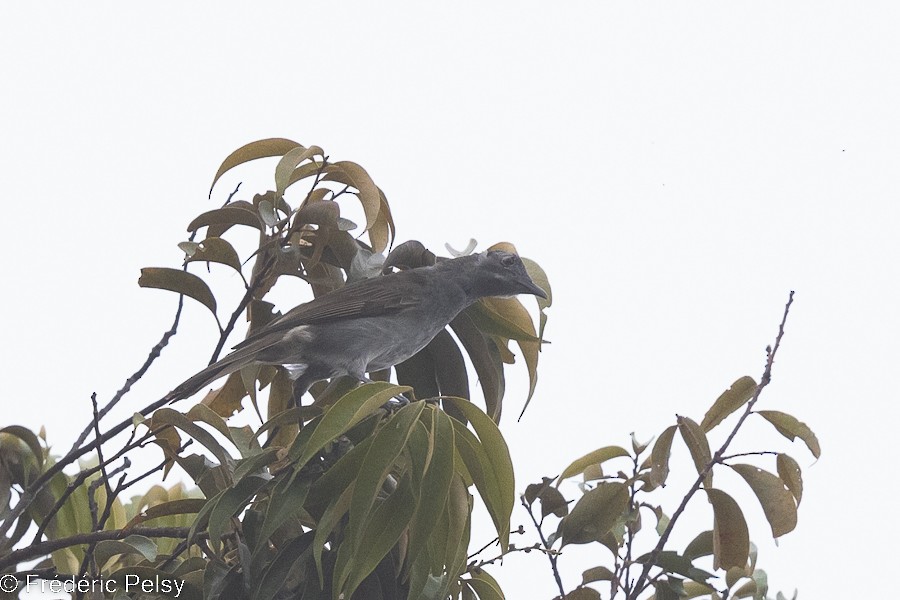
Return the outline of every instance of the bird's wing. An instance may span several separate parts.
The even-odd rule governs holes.
[[[258,330],[234,347],[236,351],[251,345],[256,346],[264,337],[269,340],[278,339],[273,334],[285,332],[302,325],[346,319],[369,317],[391,314],[405,307],[416,305],[420,300],[418,291],[422,288],[418,285],[402,285],[409,282],[408,272],[381,276],[349,285],[296,307]]]

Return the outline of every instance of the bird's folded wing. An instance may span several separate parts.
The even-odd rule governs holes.
[[[399,274],[393,274],[347,286],[296,307],[252,334],[233,348],[238,350],[251,345],[256,346],[265,337],[271,342],[274,333],[282,333],[302,325],[347,319],[370,317],[391,314],[407,307],[416,305],[420,300],[415,292],[419,286],[404,286]]]

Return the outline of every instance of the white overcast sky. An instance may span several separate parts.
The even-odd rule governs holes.
[[[897,5],[886,2],[535,2],[422,4],[296,3],[5,3],[0,9],[0,185],[3,192],[3,424],[46,425],[52,443],[62,451],[88,418],[90,392],[107,399],[141,362],[171,321],[176,297],[136,286],[141,266],[178,266],[190,218],[217,205],[243,179],[245,193],[267,190],[270,164],[226,176],[208,201],[209,182],[222,159],[241,144],[265,137],[288,137],[363,165],[386,193],[395,213],[399,241],[416,238],[440,253],[445,243],[510,241],[548,270],[554,293],[536,398],[522,422],[514,421],[524,399],[524,373],[510,372],[503,429],[511,444],[520,488],[600,445],[627,444],[629,431],[648,439],[684,413],[699,421],[714,398],[741,374],[758,377],[790,289],[797,295],[773,380],[759,406],[792,412],[817,431],[824,453],[816,464],[807,452],[754,422],[737,446],[743,450],[771,446],[787,450],[804,466],[806,489],[797,530],[773,546],[760,510],[735,478],[720,477],[721,486],[742,499],[772,587],[810,598],[834,597],[833,579],[863,581],[871,557],[888,557],[897,533],[893,514],[897,413],[898,316],[897,255],[900,78]],[[181,331],[150,376],[130,394],[119,416],[148,404],[207,361],[215,331],[204,308],[190,305]],[[550,598],[555,591],[546,561],[535,554],[513,556],[496,573],[511,598]],[[608,559],[605,549],[576,550],[561,561],[569,590],[580,580],[581,569]],[[678,542],[712,518],[700,496],[692,520],[675,532]],[[688,482],[675,481],[667,491],[671,503]],[[692,469],[682,445],[672,458]]]

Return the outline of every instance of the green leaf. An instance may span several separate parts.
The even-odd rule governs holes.
[[[734,412],[739,409],[751,399],[756,391],[757,385],[753,378],[745,376],[734,382],[730,388],[721,394],[706,414],[700,425],[704,432],[708,432]]]
[[[473,305],[475,309],[472,314],[481,330],[507,339],[539,342],[530,315],[519,300],[515,298],[487,297]]]
[[[678,429],[688,448],[698,473],[698,474],[705,473],[703,485],[707,488],[712,487],[712,456],[707,438],[700,426],[688,417],[678,416]]]
[[[187,227],[187,231],[193,232],[203,227],[215,226],[220,232],[224,232],[233,225],[242,225],[262,230],[263,225],[258,214],[253,205],[247,202],[242,201],[233,203],[227,206],[202,213],[193,220]]]
[[[185,415],[171,408],[162,408],[153,413],[152,420],[152,426],[154,430],[164,425],[171,425],[183,431],[205,447],[218,459],[221,465],[233,465],[233,459],[230,455],[209,432],[197,425]]]
[[[301,163],[317,155],[324,158],[324,152],[319,146],[312,146],[308,149],[300,145],[292,149],[285,154],[276,166],[275,173],[276,192],[279,196],[283,194],[289,185],[294,182],[291,180],[296,168]]]
[[[349,185],[359,190],[358,196],[366,218],[366,231],[372,228],[378,216],[381,206],[381,193],[367,172],[358,164],[348,161],[339,161],[325,167],[323,180],[330,180]]]
[[[262,200],[258,206],[258,212],[264,224],[269,228],[273,227],[279,220],[273,204],[267,200]]]
[[[147,508],[140,514],[136,516],[127,524],[126,528],[157,518],[175,515],[194,514],[199,512],[206,503],[206,500],[201,498],[183,498],[162,503]]]
[[[695,567],[690,559],[673,551],[660,551],[652,563],[667,572],[677,574],[699,582],[704,582],[708,579],[714,577],[713,574]],[[641,564],[649,563],[652,553],[648,553],[634,560]]]
[[[185,262],[212,262],[225,265],[230,267],[241,274],[241,261],[236,251],[228,241],[218,237],[209,237],[199,244],[195,250]]]
[[[224,173],[238,165],[260,158],[276,156],[282,156],[293,149],[301,146],[300,144],[291,140],[282,138],[271,138],[254,141],[239,148],[227,157],[220,166],[211,184],[209,195],[211,197],[215,184]]]
[[[618,457],[629,456],[628,451],[619,446],[606,446],[593,451],[574,461],[563,470],[562,474],[558,477],[556,485],[558,486],[563,480],[583,473],[585,469],[592,465],[599,464]]]
[[[365,540],[364,528],[368,521],[370,513],[387,475],[391,471],[404,448],[415,424],[424,408],[425,403],[415,402],[403,407],[388,421],[376,435],[365,457],[354,485],[354,493],[351,505],[350,518],[347,530],[347,539],[352,545],[354,551],[362,546]]]
[[[314,563],[318,574],[320,587],[324,587],[324,571],[322,561],[322,556],[325,551],[328,538],[341,521],[349,510],[354,491],[352,485],[337,494],[336,499],[331,502],[318,520],[315,532],[315,537],[312,550]]]
[[[505,597],[499,584],[492,576],[482,569],[478,569],[472,573],[471,579],[467,581],[468,584],[478,596],[480,600],[504,600]]]
[[[706,596],[710,597],[714,600],[719,600],[719,597],[715,589],[711,586],[692,581],[688,581],[684,583],[685,596],[682,596],[682,600],[686,600]]]
[[[166,268],[154,268],[148,267],[142,269],[138,283],[140,287],[162,289],[182,294],[196,300],[205,306],[216,316],[216,300],[207,284],[197,276],[178,269]]]
[[[130,535],[121,540],[106,540],[98,542],[95,549],[94,556],[97,566],[102,569],[109,559],[115,556],[126,554],[137,554],[149,561],[155,561],[157,554],[157,544],[149,538],[138,535]]]
[[[584,587],[579,587],[566,594],[563,598],[563,600],[601,600],[602,597],[600,593],[592,588]]]
[[[9,434],[22,440],[27,445],[34,457],[39,467],[42,467],[44,462],[44,455],[42,447],[36,435],[29,429],[23,426],[15,425],[11,425],[0,428],[0,434]]]
[[[209,524],[208,529],[210,541],[217,546],[221,538],[230,527],[231,518],[246,507],[246,506],[269,479],[251,475],[237,482],[234,487],[228,489],[217,500],[209,516]]]
[[[620,482],[605,482],[597,485],[597,487],[585,493],[574,506],[571,511],[560,523],[560,531],[563,545],[572,544],[582,544],[601,540],[612,528],[628,507],[628,489],[626,485]]]
[[[344,543],[339,548],[337,561],[334,568],[333,585],[335,590],[343,590],[348,583],[354,583],[354,565],[365,560],[364,556],[368,551],[366,532],[374,513],[378,513],[376,501],[382,491],[385,479],[394,469],[401,454],[425,405],[421,401],[404,406],[389,420],[375,436],[365,457],[354,485]]]
[[[515,483],[513,466],[508,447],[496,423],[476,406],[467,400],[454,398],[449,398],[444,400],[466,417],[474,429],[483,448],[488,464],[488,475],[496,484],[496,497],[486,497],[483,490],[479,489],[493,519],[500,539],[500,546],[503,551],[508,550],[509,536],[509,522],[515,502]],[[463,424],[454,420],[454,426],[458,430],[469,431]]]
[[[339,399],[323,416],[308,439],[299,435],[289,450],[289,457],[298,469],[304,465],[327,444],[373,413],[393,397],[411,390],[408,386],[399,386],[384,382],[375,382],[363,385],[351,391]]]
[[[714,532],[711,530],[707,530],[698,534],[687,546],[683,554],[688,560],[693,560],[700,557],[712,555],[714,552],[713,544]]]
[[[820,445],[815,435],[808,426],[791,415],[778,411],[767,410],[755,412],[771,423],[782,435],[793,441],[797,436],[805,443],[815,458],[819,458],[821,453]]]
[[[426,550],[428,540],[434,530],[441,515],[445,510],[455,468],[455,433],[451,419],[443,411],[430,407],[432,426],[430,433],[433,451],[421,481],[419,490],[415,490],[418,497],[418,506],[410,530],[408,553],[413,557]]]
[[[660,506],[652,508],[654,513],[657,518],[657,522],[656,531],[658,535],[662,536],[665,531],[668,527],[670,523],[670,517],[667,515],[665,513]]]
[[[764,600],[768,591],[768,587],[767,576],[765,571],[759,569],[754,571],[750,577],[752,579],[733,592],[732,598],[747,598],[752,596],[756,600]]]
[[[660,486],[664,486],[669,473],[669,460],[671,452],[671,448],[676,430],[676,426],[672,425],[662,432],[656,441],[651,451],[651,463],[650,482],[654,488]]]
[[[784,482],[777,476],[755,466],[747,464],[735,464],[730,467],[740,474],[755,493],[761,505],[772,530],[773,537],[777,538],[791,531],[796,527],[797,519],[797,513],[793,495],[785,486]]]
[[[616,581],[615,574],[610,569],[604,566],[597,566],[584,571],[582,577],[582,585],[598,581]]]
[[[248,475],[266,473],[265,468],[276,461],[278,458],[279,449],[270,447],[251,457],[238,461],[234,473],[235,480],[239,480]]]
[[[783,481],[794,497],[798,506],[799,506],[802,497],[803,485],[801,470],[797,461],[787,454],[778,454],[776,461],[778,475]]]
[[[310,487],[309,481],[298,477],[282,476],[282,479],[274,487],[267,507],[265,517],[259,535],[259,545],[254,551],[254,561],[256,554],[268,547],[268,541],[274,533],[292,517],[299,513],[302,509]]]
[[[257,581],[258,582],[251,596],[251,600],[272,600],[286,583],[289,574],[295,563],[307,558],[310,551],[310,546],[313,542],[315,531],[311,530],[283,545],[278,551],[274,559],[270,562]]]
[[[399,483],[397,489],[375,508],[365,528],[362,538],[365,542],[364,547],[355,553],[351,573],[343,589],[345,597],[349,598],[367,576],[372,573],[385,556],[387,556],[409,524],[416,509],[416,500],[412,490],[411,477],[403,477]],[[346,549],[341,546],[339,553]]]
[[[493,419],[498,422],[502,411],[502,403],[505,387],[505,381],[502,361],[496,347],[495,343],[478,329],[469,313],[471,307],[461,313],[451,322],[450,326],[469,356],[481,386],[485,401],[487,413]]]
[[[747,562],[750,550],[749,533],[743,513],[735,500],[723,491],[713,488],[707,488],[706,491],[714,513],[713,543],[714,569],[737,567],[743,568]]]

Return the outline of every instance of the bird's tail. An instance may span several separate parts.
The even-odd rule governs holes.
[[[252,358],[240,353],[232,353],[202,370],[181,383],[166,396],[169,402],[173,402],[185,399],[195,394],[216,380],[237,371],[252,362]]]

